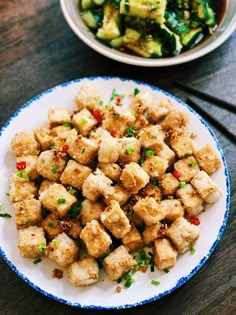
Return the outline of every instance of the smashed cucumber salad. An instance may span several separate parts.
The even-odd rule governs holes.
[[[98,40],[115,49],[128,52],[147,58],[157,58],[177,55],[195,46],[204,38],[213,33],[217,26],[215,15],[214,1],[208,0],[79,0],[82,19],[89,30],[93,32]]]

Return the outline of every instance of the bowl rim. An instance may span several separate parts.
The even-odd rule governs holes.
[[[236,28],[236,15],[234,15],[227,26],[219,36],[218,38],[202,48],[198,48],[198,49],[190,54],[186,54],[184,53],[177,56],[171,57],[152,59],[146,59],[142,57],[130,55],[121,52],[110,47],[106,46],[102,43],[98,42],[95,38],[91,38],[86,30],[82,30],[78,27],[68,11],[68,0],[60,0],[60,4],[62,12],[68,24],[74,33],[86,44],[91,48],[97,52],[113,60],[124,63],[137,66],[150,67],[160,67],[171,66],[180,64],[192,61],[201,57],[209,53],[218,47],[226,41]],[[227,4],[228,7],[228,1]]]

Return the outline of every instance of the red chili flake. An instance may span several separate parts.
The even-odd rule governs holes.
[[[191,223],[192,224],[197,226],[200,225],[200,219],[199,221],[198,217],[194,216],[192,216],[189,218]]]
[[[174,177],[178,179],[181,175],[177,170],[174,170],[173,173],[172,173]]]
[[[93,115],[95,119],[96,119],[99,124],[101,124],[103,119],[104,119],[104,118],[100,110],[99,109],[95,109]]]
[[[20,171],[25,169],[26,167],[26,161],[22,161],[20,162],[16,162],[16,166],[17,170],[19,170]]]
[[[116,104],[120,104],[121,102],[121,97],[117,97],[116,100]]]
[[[110,132],[111,136],[115,138],[116,136],[116,131],[112,130]]]
[[[134,42],[138,45],[140,45],[142,41],[141,39],[138,39]]]
[[[68,152],[67,151],[69,147],[67,144],[64,144],[62,148],[63,153],[64,152]]]
[[[115,290],[116,293],[120,293],[121,291],[121,287],[119,286],[117,286]]]

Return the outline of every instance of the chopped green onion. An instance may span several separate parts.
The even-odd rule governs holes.
[[[152,280],[151,283],[152,284],[157,286],[160,285],[160,282],[156,280]]]
[[[47,224],[48,227],[52,228],[56,227],[57,223],[55,222],[49,221]]]
[[[58,201],[59,204],[63,204],[66,203],[66,199],[64,198],[59,198]]]
[[[192,255],[193,254],[196,252],[196,249],[193,247],[190,247],[190,251]]]
[[[37,258],[37,259],[33,261],[33,264],[37,264],[41,262],[43,260],[41,258]]]
[[[127,129],[127,133],[129,137],[135,137],[135,127],[132,126]]]
[[[44,242],[39,245],[39,249],[43,254],[45,252],[46,248],[46,243]]]
[[[5,196],[10,196],[10,194],[8,193],[4,193],[7,195]]]
[[[27,221],[26,219],[25,224],[30,225],[31,223],[28,219]]]
[[[153,135],[152,136],[151,138],[156,139],[157,139],[157,136]]]
[[[140,90],[137,88],[135,88],[134,91],[133,96],[135,96],[140,93]]]
[[[133,154],[135,151],[135,149],[131,147],[128,148],[124,151],[128,154]]]
[[[81,151],[81,154],[84,154],[85,153],[85,149],[84,147]]]
[[[54,149],[54,145],[50,145],[48,148],[48,150],[53,150]]]
[[[101,106],[103,105],[103,101],[101,99],[99,102],[100,107]]]
[[[0,217],[7,218],[11,218],[11,215],[8,213],[0,213]]]
[[[54,248],[57,247],[58,243],[58,240],[54,239],[52,242],[52,245]]]
[[[151,167],[150,170],[151,171],[156,171],[156,168],[155,167]]]
[[[89,122],[84,118],[81,118],[79,122],[80,124],[85,125]]]
[[[151,149],[147,149],[146,151],[145,149],[145,155],[149,157],[152,156],[154,156],[154,151],[150,150]]]
[[[74,217],[78,215],[82,208],[82,206],[80,202],[78,202],[74,204],[70,209],[68,213],[68,214],[70,217]]]
[[[139,160],[139,164],[142,164],[145,160],[146,159],[142,158]]]
[[[179,182],[179,188],[182,188],[186,186],[186,182],[182,181],[184,182]]]
[[[109,111],[111,108],[111,106],[110,105],[106,105],[105,108],[105,110]]]
[[[51,172],[52,171],[53,174],[56,174],[57,172],[57,167],[54,163],[52,166]]]
[[[187,157],[189,156],[187,152],[184,156],[184,158],[189,158]]]
[[[115,112],[114,111],[113,116],[115,118],[117,118],[121,115],[119,114]]]
[[[169,269],[166,268],[162,270],[166,273],[169,273]]]
[[[16,171],[16,175],[19,177],[24,179],[27,180],[29,179],[29,174],[30,170],[31,169],[27,168],[23,171]]]
[[[198,164],[196,160],[192,160],[191,163],[188,164],[188,166],[192,166],[190,167],[195,166]]]
[[[64,121],[63,126],[68,127],[69,127],[73,128],[73,124],[70,122],[65,122]]]
[[[75,195],[77,191],[77,189],[76,189],[71,186],[70,185],[67,189],[68,191],[71,195]]]

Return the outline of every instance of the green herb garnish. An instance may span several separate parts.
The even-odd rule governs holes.
[[[41,262],[43,260],[41,258],[37,258],[37,259],[33,261],[33,264],[37,264]]]
[[[11,218],[11,215],[8,213],[0,213],[0,217],[7,218]]]
[[[80,212],[82,208],[82,206],[80,202],[78,202],[74,204],[70,209],[68,213],[69,216],[72,217],[76,217]]]
[[[63,204],[66,203],[66,199],[64,198],[59,198],[58,201],[59,204]]]
[[[150,150],[151,149],[146,149],[145,151],[145,155],[149,157],[154,156],[154,151]]]
[[[182,188],[186,186],[186,182],[182,181],[184,182],[179,182],[179,188]]]
[[[156,280],[152,280],[151,283],[152,284],[157,286],[160,285],[160,282]]]
[[[85,149],[84,147],[81,151],[81,154],[84,154],[85,153]]]
[[[135,87],[133,95],[135,97],[138,93],[139,95],[140,91],[137,87],[136,89]]]
[[[128,148],[124,151],[128,154],[133,154],[135,151],[135,149],[131,147]]]
[[[53,174],[56,174],[57,172],[57,166],[54,164],[53,163],[51,170]]]

